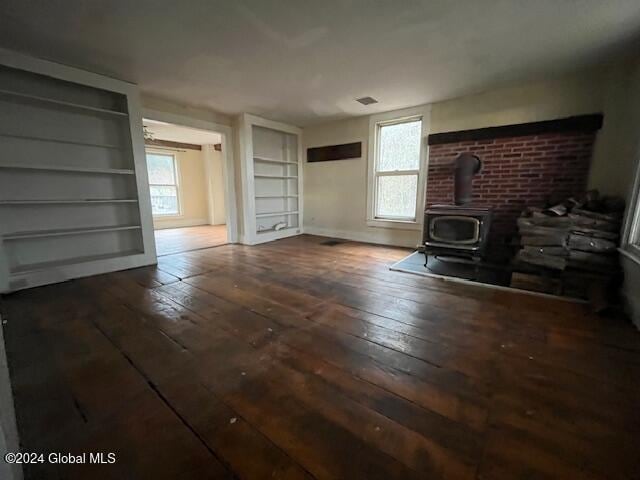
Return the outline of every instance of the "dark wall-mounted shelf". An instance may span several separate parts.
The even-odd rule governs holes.
[[[500,138],[563,132],[583,132],[587,133],[597,131],[602,127],[603,121],[603,114],[595,114],[583,115],[545,121],[500,126],[450,132],[432,134],[428,136],[428,145],[434,145],[469,141],[486,140]]]
[[[362,142],[356,142],[352,143],[311,148],[307,148],[307,162],[309,163],[329,161],[358,158],[362,157]]]

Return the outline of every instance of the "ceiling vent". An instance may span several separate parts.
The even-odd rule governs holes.
[[[365,106],[377,103],[379,102],[375,99],[367,96],[368,97],[363,97],[355,100]]]

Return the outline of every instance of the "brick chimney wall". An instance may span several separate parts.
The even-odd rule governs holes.
[[[596,133],[564,132],[441,144],[430,146],[427,186],[427,206],[438,204],[452,204],[454,187],[453,162],[459,153],[468,152],[478,155],[483,163],[482,170],[473,179],[473,203],[494,206],[494,218],[490,238],[494,247],[505,243],[516,231],[516,220],[525,206],[545,206],[551,197],[560,199],[585,192],[594,142]]]

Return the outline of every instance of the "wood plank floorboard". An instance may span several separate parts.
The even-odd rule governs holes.
[[[276,479],[640,479],[640,417],[637,412],[640,396],[640,333],[623,319],[594,316],[581,304],[488,289],[390,271],[388,267],[408,253],[403,249],[348,242],[324,246],[325,238],[304,235],[258,246],[227,245],[160,257],[157,266],[102,275],[3,296],[1,305],[22,450],[40,452],[115,452],[118,460],[112,465],[28,465],[26,479],[205,479],[209,478]]]

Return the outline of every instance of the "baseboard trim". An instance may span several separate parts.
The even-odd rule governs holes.
[[[305,226],[303,230],[305,234],[315,235],[348,240],[365,243],[369,243],[382,245],[412,248],[416,248],[416,241],[403,241],[388,237],[399,231],[397,230],[373,228],[371,232],[357,232],[322,228],[309,226]]]

